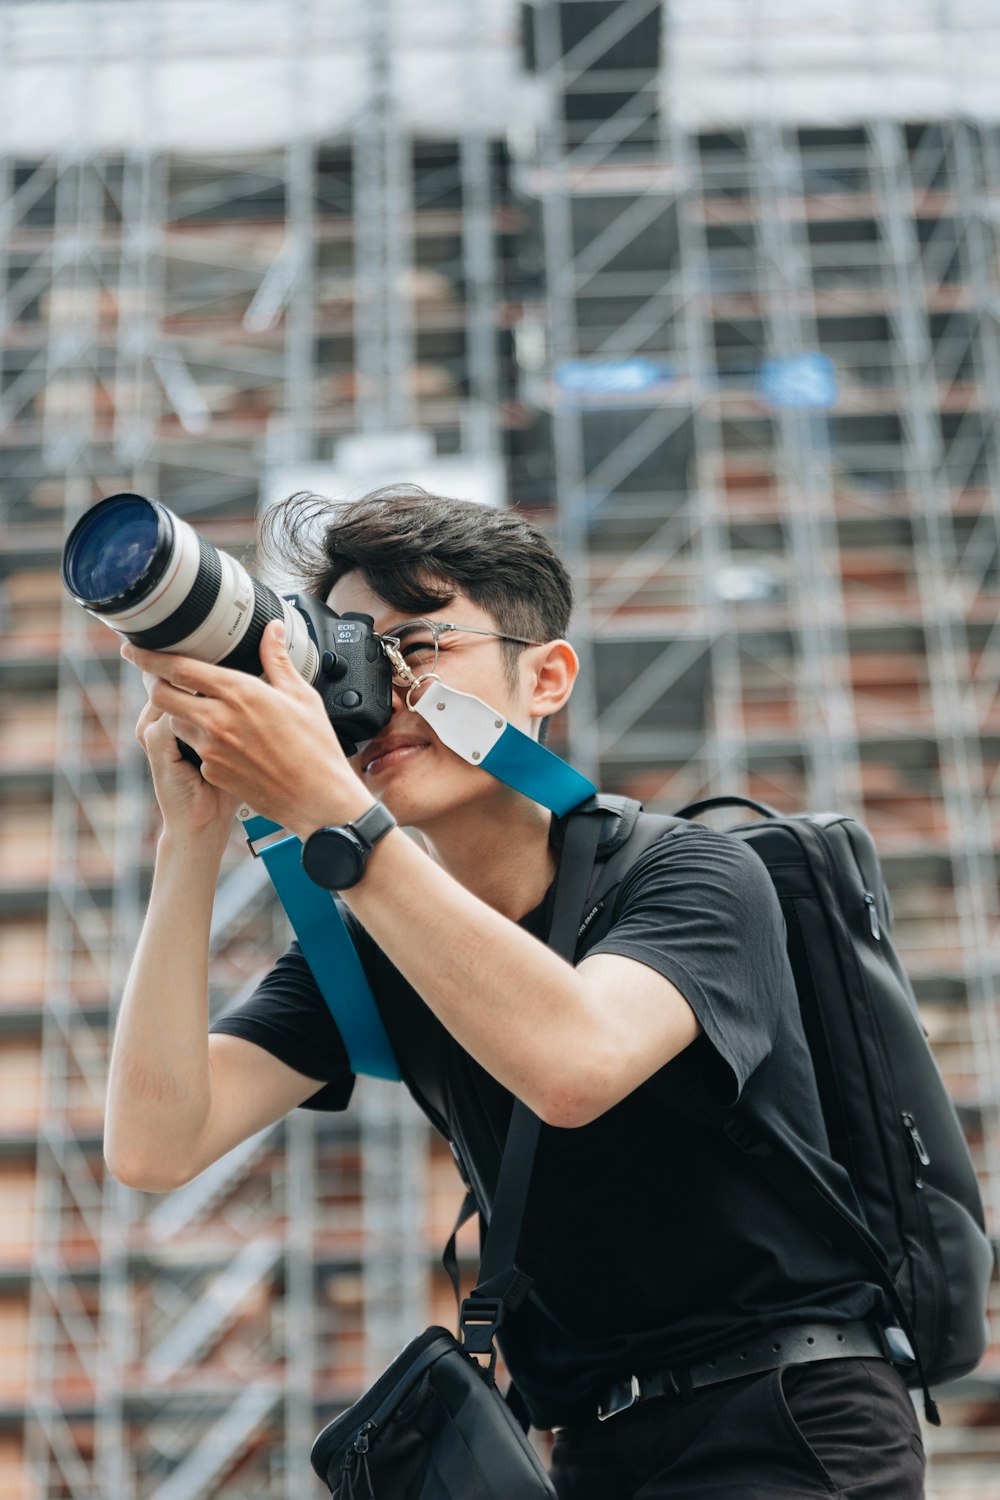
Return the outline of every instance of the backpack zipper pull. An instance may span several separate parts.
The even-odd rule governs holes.
[[[921,1189],[924,1183],[918,1166],[930,1166],[930,1158],[920,1135],[914,1116],[908,1111],[903,1111],[902,1116],[903,1124],[909,1136],[918,1165],[915,1169],[915,1186]]]
[[[864,891],[864,900],[868,910],[870,928],[873,938],[879,942],[881,939],[881,930],[879,922],[876,902],[875,897],[870,891]]]
[[[342,1500],[355,1500],[357,1482],[363,1476],[369,1499],[374,1500],[374,1490],[368,1464],[369,1434],[376,1426],[375,1422],[369,1421],[363,1424],[356,1434],[353,1446],[345,1451],[342,1469],[342,1481],[341,1490]]]

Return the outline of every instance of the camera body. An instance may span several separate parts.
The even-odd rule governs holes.
[[[322,697],[327,714],[347,755],[354,755],[358,744],[372,738],[388,723],[392,710],[392,688],[391,667],[383,651],[371,616],[355,612],[338,615],[316,596],[301,593],[283,596],[303,618],[320,659],[313,685]]]
[[[301,676],[317,689],[344,751],[350,756],[390,720],[392,709],[392,670],[370,616],[354,612],[340,616],[317,597],[303,593],[280,596],[159,502],[129,492],[101,499],[79,519],[67,538],[62,557],[62,580],[69,593],[88,612],[141,648],[170,652],[257,675],[261,673],[259,646],[264,629],[272,619],[283,619],[288,656]]]

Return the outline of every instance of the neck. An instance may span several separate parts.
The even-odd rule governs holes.
[[[557,870],[558,858],[549,846],[550,811],[505,787],[499,788],[497,797],[457,811],[435,823],[421,826],[419,830],[432,857],[470,892],[509,919],[517,921],[541,902]]]

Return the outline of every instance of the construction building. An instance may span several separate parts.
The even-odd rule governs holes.
[[[299,1111],[172,1195],[123,1190],[105,1174],[99,1144],[109,1029],[143,912],[156,836],[155,804],[133,733],[142,688],[120,664],[117,639],[63,596],[57,566],[68,527],[99,496],[128,489],[160,498],[220,546],[248,553],[260,500],[302,484],[348,491],[368,476],[411,479],[523,507],[553,530],[579,581],[580,690],[554,744],[603,785],[667,811],[705,794],[742,793],[787,811],[834,807],[863,816],[878,842],[895,908],[894,934],[979,1166],[992,1232],[1000,1221],[1000,1033],[998,920],[1000,353],[1000,111],[987,67],[1000,19],[974,0],[789,5],[778,0],[372,0],[363,10],[308,0],[8,0],[0,5],[0,525],[3,626],[0,738],[0,1500],[284,1500],[320,1491],[307,1461],[311,1439],[427,1321],[455,1318],[437,1258],[462,1194],[449,1157],[400,1089],[364,1080],[344,1117]],[[1000,1348],[975,1375],[942,1392],[945,1426],[928,1434],[930,1500],[987,1500],[1000,1480]],[[234,837],[214,912],[211,971],[213,1013],[248,993],[288,938],[263,874]]]

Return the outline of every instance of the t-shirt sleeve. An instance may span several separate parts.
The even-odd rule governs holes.
[[[790,979],[785,951],[784,924],[778,900],[764,865],[744,843],[717,831],[692,825],[660,840],[635,861],[621,883],[612,928],[587,952],[618,954],[643,963],[668,979],[688,1001],[704,1033],[688,1050],[686,1061],[700,1068],[705,1086],[720,1103],[735,1103],[750,1077],[771,1053]]]
[[[306,1077],[317,1079],[317,1092],[304,1102],[304,1108],[340,1111],[348,1106],[355,1080],[342,1037],[297,942],[293,942],[249,998],[211,1023],[210,1033],[233,1035],[258,1045]]]

